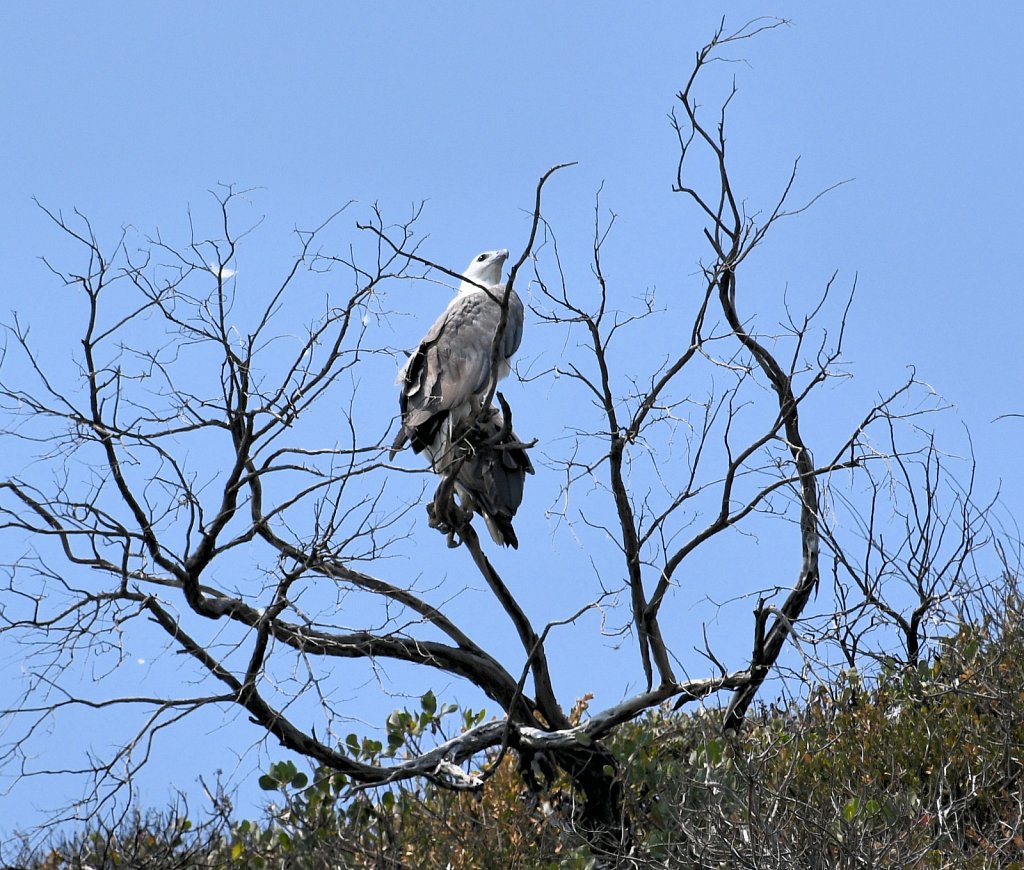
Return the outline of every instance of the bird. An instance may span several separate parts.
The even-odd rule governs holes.
[[[482,516],[495,543],[515,548],[519,545],[511,521],[522,501],[526,473],[535,473],[526,448],[511,429],[511,412],[499,393],[502,409],[483,405],[496,383],[510,372],[510,360],[521,344],[524,315],[522,302],[514,291],[508,293],[506,324],[498,346],[497,365],[492,365],[495,338],[500,322],[506,285],[499,283],[508,252],[505,248],[476,255],[463,274],[458,293],[430,328],[399,373],[401,425],[390,451],[391,460],[408,442],[415,453],[426,452],[433,470],[443,478],[434,501],[428,508],[432,525],[450,533],[460,522],[453,515],[452,488],[458,494],[462,512],[469,517],[473,511]]]
[[[514,291],[508,294],[508,316],[498,350],[497,365],[492,372],[493,344],[501,316],[505,285],[500,283],[502,267],[508,256],[507,249],[483,252],[475,257],[464,272],[456,295],[428,331],[399,373],[401,426],[390,451],[391,460],[405,444],[410,442],[414,453],[427,452],[435,471],[445,464],[444,458],[452,442],[451,433],[468,419],[479,415],[493,385],[509,373],[511,358],[521,345],[525,309],[519,297]]]

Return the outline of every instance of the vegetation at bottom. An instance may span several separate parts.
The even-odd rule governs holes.
[[[657,710],[619,729],[609,743],[619,761],[625,792],[623,848],[619,855],[602,854],[578,823],[578,800],[564,779],[543,780],[544,758],[533,758],[528,771],[513,751],[490,759],[485,786],[473,792],[452,792],[425,782],[369,790],[355,787],[343,776],[322,768],[307,775],[289,761],[273,764],[259,782],[273,797],[261,819],[233,819],[230,801],[221,796],[202,818],[191,818],[180,807],[134,815],[112,827],[94,821],[81,831],[3,856],[11,866],[31,868],[403,868],[780,867],[1024,868],[1024,606],[1016,593],[1009,593],[1001,612],[944,639],[915,667],[887,661],[869,678],[848,669],[801,700],[755,710],[739,734],[722,734],[719,712]],[[368,761],[401,755],[455,723],[468,729],[486,714],[440,706],[429,692],[417,711],[395,711],[387,722],[387,743],[350,735],[346,751]],[[572,713],[576,722],[587,713],[584,699]]]

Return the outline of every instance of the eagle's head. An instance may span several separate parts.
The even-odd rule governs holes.
[[[509,254],[507,249],[482,252],[473,259],[463,274],[465,280],[460,288],[460,293],[477,289],[476,285],[490,287],[500,283],[502,276],[502,267]]]

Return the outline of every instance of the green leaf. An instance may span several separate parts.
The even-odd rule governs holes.
[[[428,690],[421,698],[421,704],[423,711],[432,717],[435,713],[437,709],[437,703],[435,695],[432,691]]]
[[[276,778],[266,774],[259,777],[258,783],[261,789],[269,791],[275,790],[279,787],[279,783]]]
[[[842,815],[846,822],[852,823],[859,813],[860,807],[860,801],[856,798],[851,798],[844,806],[842,810]]]
[[[290,783],[293,788],[300,789],[304,788],[308,783],[308,778],[306,774],[302,772],[297,772],[291,779]]]

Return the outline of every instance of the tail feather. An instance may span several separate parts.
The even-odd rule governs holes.
[[[519,542],[510,519],[481,512],[491,536],[495,543],[501,546],[511,547],[514,549],[518,549]]]

